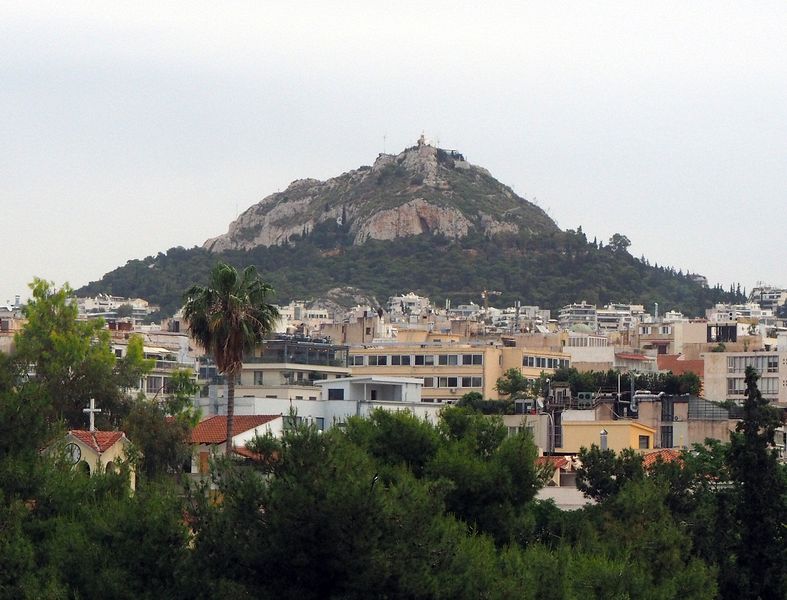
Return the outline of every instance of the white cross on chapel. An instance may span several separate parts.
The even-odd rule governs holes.
[[[83,413],[89,414],[89,431],[95,431],[95,422],[94,424],[95,417],[95,413],[99,413],[102,412],[101,409],[97,409],[95,406],[95,399],[91,397],[89,407],[83,409]]]

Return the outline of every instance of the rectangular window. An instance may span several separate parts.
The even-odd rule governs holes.
[[[426,377],[422,380],[424,381],[423,386],[423,387],[428,388],[433,388],[434,386],[434,378],[432,377]]]
[[[472,377],[472,387],[482,387],[482,378],[480,377]]]
[[[415,365],[418,366],[422,366],[425,364],[424,359],[424,355],[415,355]]]
[[[661,428],[661,448],[673,448],[673,425],[662,425]]]
[[[432,366],[435,364],[434,359],[434,355],[424,355],[424,365],[428,366]]]
[[[663,398],[661,405],[661,420],[665,422],[672,422],[674,418],[674,403],[672,399]]]
[[[448,377],[447,380],[448,378],[447,386],[450,388],[454,388],[458,387],[458,378],[456,377]]]
[[[473,387],[472,382],[472,377],[462,377],[461,380],[461,386],[466,388]]]
[[[457,365],[458,361],[458,355],[438,355],[438,364],[442,366],[452,366]]]
[[[448,378],[446,377],[439,377],[438,379],[437,377],[438,385],[436,386],[443,388],[448,387]]]
[[[401,365],[406,366],[412,365],[411,364],[411,356],[409,355],[402,355],[401,358]]]
[[[648,449],[650,448],[649,441],[650,440],[649,436],[645,435],[640,435],[639,438],[639,449]]]
[[[344,388],[328,388],[328,400],[344,400]]]
[[[318,431],[324,431],[325,427],[325,421],[324,417],[315,417],[315,425]]]
[[[364,356],[362,355],[354,355],[349,357],[349,365],[352,366],[363,366],[364,364]]]
[[[392,355],[391,358],[391,365],[394,366],[399,366],[401,363],[401,356],[399,355]]]
[[[472,365],[473,363],[473,355],[469,354],[465,354],[463,355],[462,356],[462,365]]]

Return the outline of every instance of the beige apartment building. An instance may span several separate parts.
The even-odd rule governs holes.
[[[787,351],[763,351],[753,352],[708,352],[703,354],[704,364],[704,380],[703,387],[705,398],[718,401],[731,400],[741,404],[745,397],[745,369],[750,366],[755,368],[760,376],[758,386],[763,397],[771,402],[787,407]]]
[[[561,352],[520,347],[505,347],[498,345],[477,345],[453,343],[446,344],[438,343],[408,344],[392,343],[350,349],[349,364],[354,376],[380,375],[423,378],[422,401],[429,403],[449,403],[457,400],[469,392],[479,392],[487,399],[499,399],[500,395],[495,389],[496,382],[509,368],[517,368],[527,377],[534,380],[543,372],[550,373],[560,367],[570,367],[570,356]]]

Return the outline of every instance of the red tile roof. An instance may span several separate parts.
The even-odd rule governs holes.
[[[191,442],[195,444],[219,444],[226,441],[227,420],[227,416],[213,416],[202,421],[193,428],[191,435]],[[233,424],[234,435],[250,430],[281,417],[281,415],[238,415],[234,417],[234,426]]]
[[[656,450],[648,453],[643,456],[643,465],[645,469],[649,469],[660,460],[666,463],[676,461],[682,463],[682,459],[680,457],[680,451],[669,448],[663,448],[665,449]]]
[[[105,452],[123,438],[125,438],[125,433],[118,431],[100,431],[70,430],[69,433],[81,441],[81,442],[95,450],[100,454]]]

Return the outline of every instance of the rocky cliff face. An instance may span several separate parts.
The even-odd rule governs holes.
[[[457,152],[440,149],[425,143],[422,138],[417,145],[396,155],[381,154],[372,167],[362,167],[323,182],[312,179],[296,180],[284,191],[270,195],[244,212],[231,224],[228,233],[206,241],[203,247],[214,252],[233,249],[248,250],[258,246],[285,244],[292,235],[307,235],[317,224],[332,220],[346,229],[355,245],[370,239],[386,240],[427,233],[443,235],[450,238],[461,238],[474,231],[490,234],[527,230],[535,232],[557,230],[555,223],[538,207],[513,193],[511,189],[497,181],[484,169],[470,164]]]

